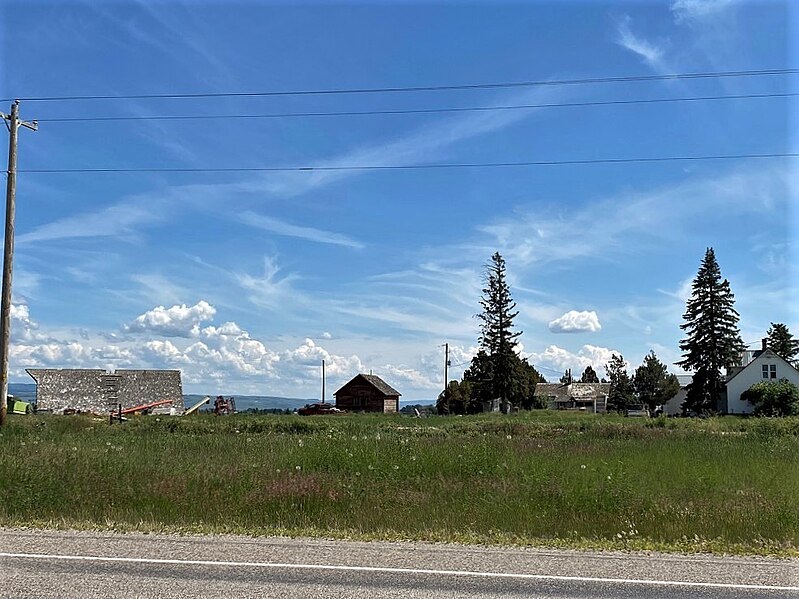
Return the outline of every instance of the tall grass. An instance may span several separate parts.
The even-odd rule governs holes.
[[[0,435],[0,524],[192,531],[225,531],[258,534],[311,534],[335,537],[396,538],[584,546],[799,553],[799,419],[634,420],[614,417],[537,412],[513,417],[490,416],[417,419],[386,416],[344,416],[338,417],[256,416],[165,418],[143,417],[120,425],[79,417],[16,417]]]

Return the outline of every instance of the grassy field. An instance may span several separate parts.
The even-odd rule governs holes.
[[[0,437],[0,525],[162,531],[300,535],[369,539],[404,539],[574,547],[799,555],[799,419],[646,420],[541,411],[519,415],[415,419],[397,416],[338,416],[334,417],[252,416],[141,417],[121,425],[79,416],[12,417]]]

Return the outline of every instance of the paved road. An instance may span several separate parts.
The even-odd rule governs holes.
[[[799,597],[799,560],[606,553],[472,547],[410,543],[369,543],[265,538],[155,535],[28,531],[0,529],[0,597],[18,599],[42,598],[159,597],[279,597],[283,599],[319,597],[384,598],[524,597],[579,598],[753,598]]]

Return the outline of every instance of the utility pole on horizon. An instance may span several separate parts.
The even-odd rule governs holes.
[[[0,114],[9,131],[9,146],[7,180],[7,187],[4,254],[2,284],[2,298],[0,304],[0,369],[0,426],[5,426],[7,415],[8,378],[8,368],[10,325],[11,294],[13,263],[14,241],[15,204],[17,157],[17,144],[18,130],[20,125],[34,131],[39,130],[37,121],[27,122],[19,120],[19,100],[15,100],[12,104],[10,115]]]
[[[448,343],[444,343],[445,351],[444,374],[444,396],[446,402],[448,383],[448,378],[449,356],[448,358],[449,352]]]

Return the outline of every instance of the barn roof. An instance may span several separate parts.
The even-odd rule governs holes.
[[[402,395],[398,391],[382,380],[379,376],[371,374],[359,374],[339,389],[334,395],[338,394],[341,391],[353,382],[360,377],[364,379],[384,395],[387,396],[398,396]]]

